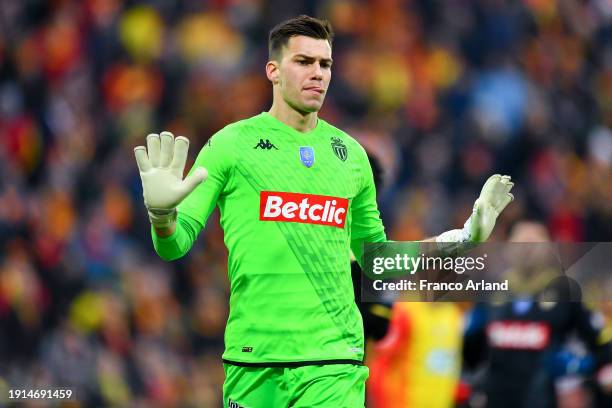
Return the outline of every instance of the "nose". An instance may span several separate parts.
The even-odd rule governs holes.
[[[321,67],[319,62],[315,62],[317,63],[312,64],[314,69],[313,70],[312,75],[312,79],[318,80],[322,80],[323,79],[323,75]]]

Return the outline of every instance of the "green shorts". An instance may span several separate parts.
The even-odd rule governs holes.
[[[224,368],[226,377],[223,388],[224,408],[311,408],[315,407],[330,408],[363,408],[365,401],[365,382],[369,374],[367,366],[343,364],[310,365],[291,368],[256,367],[246,367],[224,364]]]

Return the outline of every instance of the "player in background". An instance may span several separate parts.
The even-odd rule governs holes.
[[[569,403],[569,399],[584,400],[581,390],[575,387],[580,383],[557,380],[569,376],[580,376],[593,374],[610,361],[610,343],[603,335],[603,319],[599,313],[590,310],[581,302],[563,300],[554,302],[537,299],[540,294],[547,294],[546,300],[555,293],[558,299],[568,299],[567,285],[547,285],[555,275],[546,272],[545,263],[539,263],[538,269],[528,272],[516,271],[532,294],[534,289],[541,288],[534,296],[521,298],[512,302],[491,304],[479,303],[470,313],[464,337],[464,367],[475,371],[479,366],[483,370],[475,377],[482,379],[473,385],[475,406],[498,408],[550,408],[561,406],[559,402]],[[514,227],[509,238],[512,242],[549,242],[548,233],[543,225],[532,222],[521,222]],[[582,356],[573,353],[566,348],[568,340],[575,334],[590,354]],[[521,268],[531,270],[536,263],[529,263]],[[548,281],[542,281],[541,276],[549,276]],[[556,391],[567,396],[558,396]]]
[[[612,361],[609,361],[608,364],[601,368],[596,374],[593,381],[589,384],[594,392],[594,405],[598,408],[603,408],[612,406]],[[606,301],[601,304],[601,311],[604,317],[604,328],[601,335],[601,342],[607,342],[612,347],[612,301]],[[612,278],[605,282],[606,290],[612,290]],[[612,349],[609,353],[612,354]]]
[[[366,343],[368,339],[379,340],[383,338],[387,333],[391,316],[392,302],[381,299],[377,302],[363,302],[361,299],[361,288],[362,270],[356,259],[351,259],[351,273],[353,284],[355,300],[360,312],[363,321],[364,335]],[[377,191],[380,191],[383,184],[383,170],[380,162],[372,153],[367,152],[368,159],[372,170],[374,184]]]
[[[368,401],[371,408],[449,408],[455,405],[460,374],[463,320],[463,311],[460,304],[451,302],[411,302],[400,299],[393,306],[390,328],[385,338],[376,344],[373,353],[369,356],[370,378],[368,382]]]
[[[349,267],[351,249],[360,262],[365,242],[385,242],[386,237],[377,207],[372,173],[364,150],[353,138],[318,117],[331,79],[333,33],[329,22],[301,15],[281,23],[269,35],[269,59],[265,71],[273,90],[273,102],[269,111],[229,125],[215,134],[201,150],[189,175],[183,180],[189,140],[164,132],[147,136],[147,147],[135,147],[135,154],[142,181],[144,199],[152,226],[152,240],[157,253],[165,260],[175,260],[188,252],[215,206],[219,206],[226,245],[229,251],[230,311],[225,334],[224,366],[225,370],[224,403],[226,407],[363,407],[365,382],[369,371],[363,364],[364,345],[362,321],[354,299]],[[495,175],[488,179],[464,228],[446,232],[433,239],[444,249],[468,242],[482,242],[488,238],[499,214],[512,199],[510,177]]]
[[[355,298],[363,319],[365,341],[372,340],[366,360],[370,373],[366,393],[369,407],[407,408],[405,407],[450,408],[457,399],[460,368],[463,322],[463,304],[444,302],[402,302],[405,298],[394,304],[391,300],[381,299],[377,302],[361,302],[361,285],[362,271],[355,259],[351,264]],[[383,173],[380,163],[374,155],[367,153],[377,191],[382,187]]]

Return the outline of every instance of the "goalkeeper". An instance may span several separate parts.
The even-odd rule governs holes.
[[[302,15],[282,23],[271,31],[269,38],[269,59],[265,71],[273,89],[273,102],[269,111],[229,125],[213,136],[200,152],[189,175],[183,180],[189,140],[164,132],[147,136],[147,145],[134,148],[142,180],[144,199],[152,226],[152,240],[157,253],[165,260],[175,260],[188,252],[215,206],[219,206],[226,245],[229,251],[228,273],[231,286],[230,311],[225,334],[224,368],[226,375],[223,398],[225,407],[363,407],[367,367],[363,366],[363,334],[362,321],[354,299],[350,275],[350,248],[360,260],[364,242],[381,242],[387,240],[376,204],[372,173],[364,149],[348,135],[317,117],[330,83],[332,60],[332,30],[328,22]],[[511,201],[509,177],[496,175],[488,180],[470,218],[463,229],[446,232],[437,238],[439,242],[479,242],[487,239],[501,210]]]

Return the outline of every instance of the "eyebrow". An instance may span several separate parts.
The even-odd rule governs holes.
[[[313,61],[317,59],[317,58],[303,54],[297,54],[292,58],[302,58],[308,61]],[[333,63],[333,59],[329,58],[320,58],[319,60],[322,62]]]

